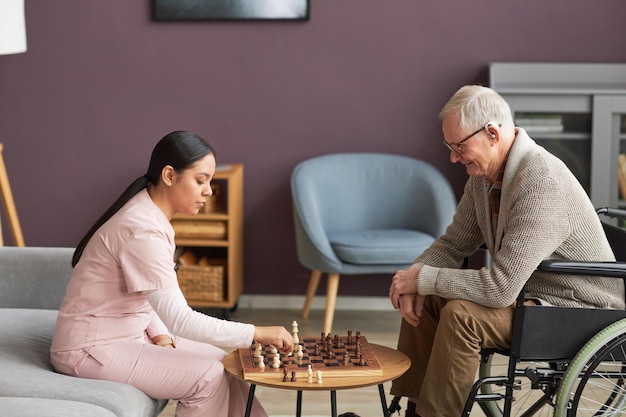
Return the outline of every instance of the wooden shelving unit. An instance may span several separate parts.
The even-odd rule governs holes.
[[[243,178],[244,170],[242,164],[226,164],[218,166],[212,182],[214,193],[203,210],[195,216],[177,215],[171,220],[176,234],[177,255],[193,253],[194,262],[198,261],[197,265],[185,267],[181,261],[178,274],[181,286],[190,306],[201,308],[211,308],[232,309],[236,307],[239,297],[243,290]],[[194,271],[194,285],[189,285],[187,278],[189,271]]]

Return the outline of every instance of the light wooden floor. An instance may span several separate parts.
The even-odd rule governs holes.
[[[335,316],[333,334],[345,334],[347,330],[360,331],[370,342],[395,348],[400,324],[400,315],[395,311],[374,311],[370,312],[356,311],[338,311]],[[294,319],[298,322],[300,336],[321,334],[323,320],[323,311],[313,310],[307,320],[301,319],[299,310],[240,309],[231,314],[230,319],[234,321],[246,322],[261,325],[283,325],[291,332],[291,323]],[[338,414],[350,411],[362,417],[382,416],[382,408],[377,386],[357,389],[337,391],[337,402]],[[296,391],[279,390],[258,386],[255,394],[268,413],[270,417],[295,415]],[[326,392],[312,392],[303,392],[302,409],[302,416],[330,416],[330,394]],[[174,417],[175,402],[171,400],[160,417]],[[403,399],[400,404],[402,409],[400,415],[404,416],[407,401]],[[390,403],[392,397],[389,393],[390,382],[384,385]]]

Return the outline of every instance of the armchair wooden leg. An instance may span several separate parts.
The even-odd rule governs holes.
[[[311,273],[308,286],[307,291],[305,302],[302,312],[302,319],[307,319],[308,318],[312,302],[314,298],[321,276],[321,271],[313,270]]]
[[[336,303],[338,291],[339,281],[340,275],[337,273],[333,273],[328,275],[326,303],[324,322],[324,333],[326,334],[331,333]]]

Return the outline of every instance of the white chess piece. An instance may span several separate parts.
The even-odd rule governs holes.
[[[302,345],[298,344],[297,347],[296,356],[298,359],[302,359],[303,357],[303,349]]]
[[[252,355],[256,358],[261,356],[262,346],[259,342],[255,343],[255,348],[254,355]]]
[[[320,384],[323,382],[322,379],[322,372],[323,371],[319,370],[317,372],[317,383]]]
[[[307,368],[307,374],[308,376],[312,376],[313,373],[311,364],[309,364]]]
[[[276,356],[274,356],[272,364],[272,368],[276,369],[280,368],[281,362],[280,363],[280,358],[277,354]]]
[[[292,323],[292,333],[294,341],[294,345],[295,343],[297,345],[299,342],[298,329],[298,325],[297,321],[294,320]]]

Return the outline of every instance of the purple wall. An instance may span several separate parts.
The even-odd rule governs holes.
[[[428,160],[444,171],[459,193],[466,177],[463,168],[451,165],[443,147],[437,113],[448,97],[464,83],[486,83],[489,61],[625,62],[626,4],[623,0],[584,1],[532,0],[522,2],[446,0],[311,0],[311,21],[296,23],[211,22],[191,23],[151,22],[149,1],[107,0],[69,0],[43,1],[26,0],[28,53],[0,57],[0,138],[25,238],[28,246],[73,246],[92,223],[132,180],[145,172],[152,147],[160,137],[176,128],[195,131],[216,145],[219,161],[245,163],[245,204],[246,294],[304,294],[308,273],[296,261],[288,183],[291,171],[298,162],[315,155],[343,151],[372,151],[404,154]],[[342,280],[340,294],[387,294],[388,280],[376,277]]]

